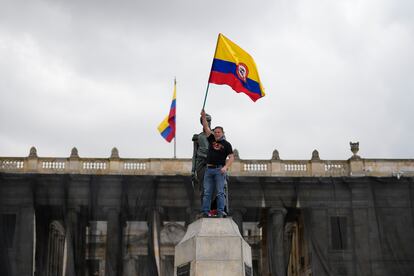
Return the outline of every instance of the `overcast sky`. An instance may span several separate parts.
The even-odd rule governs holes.
[[[313,150],[318,149],[321,159],[346,159],[351,156],[349,141],[360,142],[360,156],[367,158],[414,158],[414,0],[335,0],[207,1],[182,0],[178,1],[86,1],[38,1],[0,0],[0,156],[27,156],[31,146],[35,146],[40,157],[68,157],[73,146],[77,147],[81,157],[109,157],[112,148],[117,147],[122,158],[168,158],[173,156],[173,145],[162,139],[157,130],[158,125],[168,113],[173,90],[173,79],[177,77],[177,158],[189,158],[192,154],[192,135],[201,131],[199,118],[218,34],[222,33],[251,54],[257,65],[266,96],[254,103],[245,95],[236,93],[228,86],[210,85],[206,110],[213,118],[213,125],[223,125],[228,139],[243,159],[270,159],[274,149],[278,150],[282,159],[310,159]]]

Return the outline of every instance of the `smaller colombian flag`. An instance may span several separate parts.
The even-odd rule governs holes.
[[[165,119],[159,124],[158,129],[161,135],[166,141],[171,142],[174,137],[175,139],[176,123],[176,80],[174,80],[174,91],[170,109],[169,115],[167,115]]]
[[[256,65],[252,57],[240,47],[220,33],[218,38],[216,51],[215,54],[209,79],[209,83],[220,84],[227,84],[238,93],[241,92],[247,94],[254,102],[265,95],[264,90],[261,83]]]

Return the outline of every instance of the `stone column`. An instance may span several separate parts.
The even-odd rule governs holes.
[[[49,245],[48,256],[47,260],[48,268],[47,275],[58,275],[59,258],[58,237],[58,229],[57,231],[56,226],[53,222],[50,227],[48,243]]]
[[[270,274],[270,268],[269,251],[270,253],[269,246],[269,239],[270,235],[268,234],[269,230],[268,227],[269,223],[268,222],[269,218],[268,215],[264,214],[261,218],[261,220],[259,224],[259,226],[262,230],[262,237],[260,247],[260,256],[261,254],[260,262],[261,260],[260,267],[261,275],[269,276]]]
[[[236,208],[232,210],[232,216],[231,216],[233,220],[237,225],[239,229],[241,235],[243,238],[243,216],[246,212],[247,210],[244,208]]]
[[[153,268],[155,272],[156,270],[158,275],[159,275],[161,270],[161,266],[160,245],[160,236],[161,218],[160,216],[163,212],[163,208],[159,207],[155,207],[153,208],[149,208],[148,213],[149,211],[148,217],[149,233],[152,235],[149,235],[149,247],[150,251],[148,252],[150,257],[151,255],[154,257],[154,261]]]
[[[34,231],[34,210],[32,206],[21,208],[17,225],[16,230],[18,237],[18,250],[16,258],[17,262],[16,269],[17,267],[17,275],[32,275],[33,265],[33,261]]]
[[[287,212],[285,208],[281,207],[279,208],[271,208],[269,211],[269,229],[268,229],[271,239],[270,248],[270,256],[271,260],[269,260],[270,268],[271,275],[278,276],[285,276],[286,274],[285,262],[284,251],[284,222],[285,216]]]
[[[59,275],[59,271],[58,270],[60,261],[59,257],[59,234],[57,231],[53,233],[53,252],[52,250],[53,258],[53,267],[52,271],[56,273],[50,274],[53,275]]]
[[[294,227],[292,223],[290,222],[286,224],[284,228],[284,263],[286,270],[286,274],[287,272],[287,267],[288,269],[290,255],[292,248],[292,240]]]
[[[65,275],[68,276],[75,276],[76,274],[76,262],[75,255],[76,257],[75,251],[77,254],[76,249],[76,244],[78,220],[78,216],[76,210],[77,209],[69,209],[66,215],[66,229],[67,251],[67,255],[66,268]]]
[[[106,252],[106,256],[105,275],[110,276],[115,276],[122,275],[121,266],[122,256],[122,250],[121,252],[122,244],[122,229],[120,221],[120,213],[118,208],[109,208],[107,212],[107,229]]]
[[[64,261],[65,263],[64,256],[65,258],[64,253],[65,237],[64,235],[60,235],[58,238],[58,244],[59,242],[58,249],[58,255],[59,257],[58,268],[57,270],[59,274],[57,275],[62,275],[63,273]]]

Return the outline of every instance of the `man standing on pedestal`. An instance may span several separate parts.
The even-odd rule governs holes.
[[[201,114],[203,129],[209,143],[207,158],[207,167],[204,176],[204,190],[202,206],[202,210],[201,210],[203,217],[208,217],[212,196],[215,189],[217,193],[217,207],[218,213],[217,217],[223,217],[225,201],[224,194],[224,185],[228,168],[230,167],[234,160],[233,152],[231,144],[224,139],[224,132],[223,128],[218,126],[211,130],[207,120],[205,111],[202,109]]]

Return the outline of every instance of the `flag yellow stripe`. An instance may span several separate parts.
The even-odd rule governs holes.
[[[256,65],[253,59],[249,54],[236,44],[220,33],[219,35],[215,57],[214,58],[236,63],[234,64],[243,63],[248,67],[249,71],[248,78],[249,78],[259,83],[261,87],[262,87]]]
[[[168,123],[169,116],[167,115],[165,119],[159,124],[158,129],[161,134],[169,125],[169,121]]]

